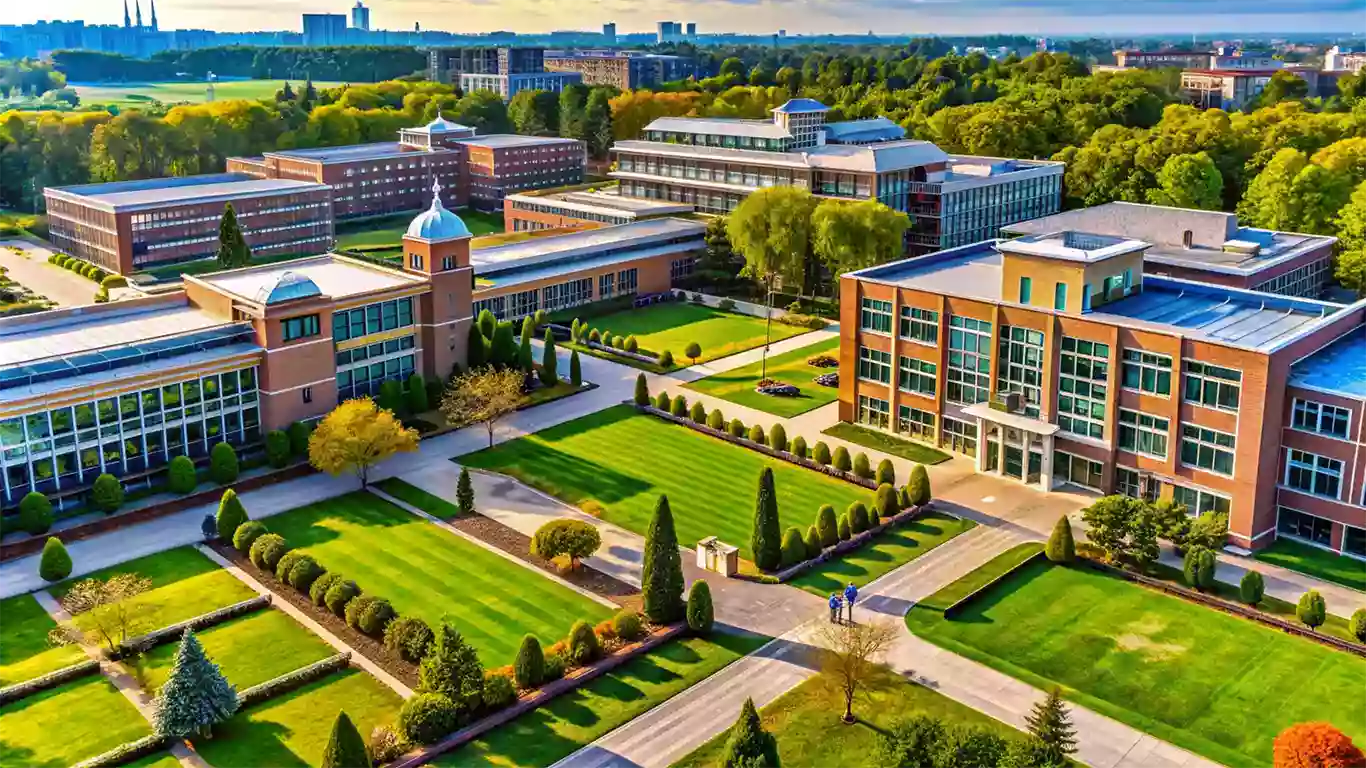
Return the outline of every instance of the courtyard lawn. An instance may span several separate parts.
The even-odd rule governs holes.
[[[927,465],[932,465],[944,462],[952,458],[949,454],[928,445],[897,437],[883,432],[847,422],[840,422],[823,431],[822,434],[837,438],[863,447]]]
[[[549,766],[663,702],[766,643],[770,638],[750,635],[741,636],[717,632],[708,638],[692,638],[675,641],[633,660],[582,687],[557,698],[456,751],[439,758],[433,765],[457,768],[483,766],[539,768]]]
[[[819,506],[829,503],[841,512],[854,501],[871,502],[871,491],[647,415],[623,404],[458,459],[460,463],[505,473],[579,507],[592,500],[602,507],[600,518],[644,535],[661,493],[668,496],[680,544],[689,548],[702,538],[715,535],[725,542],[740,547],[741,558],[752,559],[749,548],[759,473],[765,465],[773,468],[782,526],[799,525],[803,530],[814,522]]]
[[[83,105],[90,104],[116,105],[121,108],[147,106],[155,100],[165,104],[186,103],[204,103],[207,99],[207,81],[165,81],[158,82],[115,84],[72,84],[80,97]],[[285,80],[234,80],[214,82],[215,101],[238,99],[258,100],[274,98],[276,92],[284,86]],[[314,82],[315,89],[335,87],[343,84],[336,82]],[[302,80],[290,80],[291,86],[297,89],[303,85]]]
[[[1361,591],[1366,591],[1366,562],[1288,539],[1278,539],[1269,546],[1255,553],[1257,559]]]
[[[348,249],[358,247],[391,246],[398,248],[409,225],[420,210],[401,213],[351,222],[338,222],[336,239],[338,249]],[[501,213],[488,213],[466,209],[457,212],[477,241],[480,236],[504,232],[504,223]]]
[[[132,599],[129,603],[139,606],[140,620],[130,634],[146,633],[257,596],[254,591],[192,547],[186,546],[136,559],[80,577],[71,581],[93,578],[106,579],[119,573],[136,573],[152,580],[152,589]],[[65,593],[65,588],[58,587],[51,590],[58,598]],[[85,628],[89,626],[77,615],[76,624]]]
[[[19,595],[0,601],[0,688],[27,680],[85,660],[87,655],[76,645],[54,646],[47,641],[48,632],[56,627],[56,623],[31,595]]]
[[[1304,721],[1328,721],[1359,743],[1366,739],[1366,660],[1259,624],[1082,567],[1059,567],[1037,559],[1017,569],[948,621],[937,608],[952,602],[950,595],[917,604],[905,617],[910,630],[936,644],[1043,689],[1060,684],[1065,696],[1093,710],[1229,766],[1271,764],[1273,738],[1287,726]]]
[[[167,752],[158,752],[126,764],[125,768],[179,768],[181,764],[175,756]]]
[[[152,729],[135,707],[102,675],[94,674],[24,698],[0,707],[0,765],[36,768],[64,768],[150,734]]]
[[[801,393],[798,397],[776,397],[756,393],[755,389],[762,376],[763,365],[759,362],[716,374],[685,384],[685,387],[744,406],[786,418],[792,417],[838,400],[838,387],[827,387],[816,384],[813,379],[821,374],[835,372],[837,368],[818,368],[806,364],[809,357],[822,354],[838,356],[839,338],[833,338],[780,354],[769,356],[767,363],[767,377],[800,387]]]
[[[321,565],[355,581],[363,592],[386,598],[400,615],[418,616],[435,627],[445,616],[476,647],[485,666],[496,667],[511,663],[524,634],[533,633],[545,646],[565,637],[575,621],[582,619],[594,624],[613,615],[609,608],[538,574],[535,570],[510,561],[369,493],[355,492],[270,517],[270,530],[283,536],[291,546],[314,556]]]
[[[460,510],[454,503],[430,493],[399,478],[385,478],[373,484],[375,488],[428,513],[445,520],[450,520],[460,516]]]
[[[635,336],[642,354],[655,355],[669,349],[679,367],[694,363],[682,354],[690,342],[698,342],[703,353],[696,362],[703,362],[727,356],[764,345],[766,323],[765,319],[682,302],[670,302],[637,309],[633,308],[586,319],[591,328],[623,337]],[[777,342],[810,330],[774,321],[771,328],[771,342]]]
[[[875,538],[873,542],[845,555],[820,564],[788,583],[821,597],[843,589],[850,581],[860,588],[883,575],[917,558],[954,537],[975,527],[975,522],[935,512],[928,512],[907,523],[889,530]]]
[[[267,608],[198,632],[197,636],[209,658],[216,663],[229,682],[241,691],[333,655],[332,648],[281,611]],[[150,693],[156,693],[169,677],[179,646],[179,642],[168,642],[153,649],[144,656],[144,688]]]
[[[787,768],[826,768],[831,765],[846,768],[877,768],[880,737],[899,721],[919,715],[940,718],[946,725],[968,725],[984,727],[1007,739],[1022,738],[1022,732],[928,688],[913,683],[887,667],[878,667],[869,684],[856,695],[853,709],[859,721],[851,726],[842,724],[843,694],[829,676],[818,675],[809,679],[764,707],[760,714],[765,729],[776,736],[781,763]],[[671,768],[720,768],[729,728],[677,762]]]
[[[392,725],[402,701],[397,694],[360,670],[348,669],[239,712],[231,720],[215,729],[213,739],[195,739],[195,746],[206,761],[216,768],[286,768],[320,765],[337,712],[344,710],[366,741],[377,725]]]

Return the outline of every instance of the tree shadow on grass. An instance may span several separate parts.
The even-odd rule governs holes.
[[[593,498],[603,504],[610,504],[648,492],[654,485],[639,478],[544,443],[523,442],[519,440],[496,447],[480,461],[469,461],[470,456],[463,457],[471,466],[507,473],[527,484],[569,503],[576,504]]]
[[[209,763],[217,768],[259,768],[264,765],[273,768],[307,768],[310,764],[286,745],[285,740],[294,732],[283,724],[267,721],[251,721],[246,714],[240,713],[231,720],[219,727],[211,740],[202,739],[196,740],[195,747]]]
[[[996,620],[987,615],[992,609],[1024,587],[1035,580],[1044,576],[1052,564],[1042,561],[1034,561],[1023,565],[978,592],[950,621],[960,624],[994,624]]]

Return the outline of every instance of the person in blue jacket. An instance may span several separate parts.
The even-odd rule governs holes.
[[[858,590],[851,581],[845,589],[843,593],[844,601],[848,606],[848,618],[850,623],[853,623],[853,608],[858,595]]]
[[[842,600],[837,593],[831,593],[829,599],[828,603],[830,610],[830,621],[833,623],[841,623],[841,618]]]

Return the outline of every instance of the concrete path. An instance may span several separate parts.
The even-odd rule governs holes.
[[[1249,557],[1220,552],[1218,556],[1218,563],[1215,575],[1217,580],[1236,586],[1250,569],[1262,573],[1266,595],[1295,604],[1303,594],[1311,589],[1316,589],[1324,596],[1328,613],[1349,619],[1353,612],[1366,607],[1366,593]],[[1164,545],[1160,562],[1178,568],[1182,568],[1182,559],[1170,548]],[[1366,562],[1361,567],[1366,570]]]
[[[273,598],[271,605],[289,616],[326,642],[339,653],[350,653],[351,663],[361,668],[389,687],[401,697],[407,699],[413,695],[412,689],[350,646],[307,614],[285,599]],[[252,576],[207,546],[199,545],[198,550],[260,595],[272,594],[268,588]]]
[[[56,251],[25,239],[0,239],[0,265],[8,269],[8,276],[16,282],[56,303],[60,307],[80,306],[92,304],[99,285],[91,280],[67,270],[48,263],[47,258]],[[111,299],[141,296],[140,292],[130,288],[119,288],[111,291]],[[23,250],[22,256],[8,249],[12,246]]]

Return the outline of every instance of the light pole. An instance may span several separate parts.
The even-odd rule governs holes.
[[[773,278],[772,272],[769,272],[766,277],[766,330],[765,343],[762,354],[761,361],[761,380],[767,379],[766,370],[766,359],[770,344],[771,334],[772,312]]]

